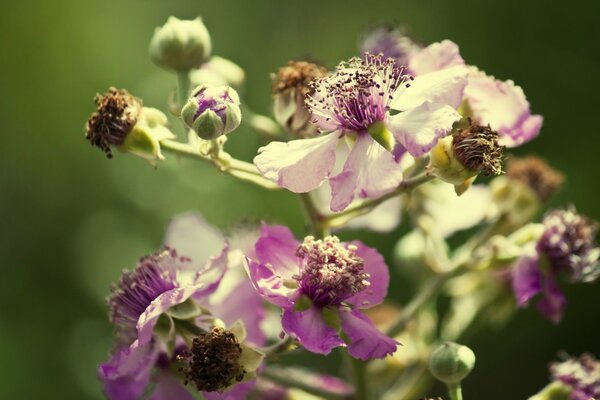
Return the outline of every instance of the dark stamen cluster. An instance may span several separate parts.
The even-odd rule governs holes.
[[[106,153],[110,159],[112,156],[111,146],[117,146],[123,143],[127,134],[129,133],[137,121],[142,105],[141,100],[133,96],[125,90],[119,90],[115,88],[110,88],[108,92],[102,95],[98,94],[95,98],[97,109],[88,120],[86,126],[86,137],[92,145],[96,146]]]
[[[212,330],[193,339],[191,350],[179,358],[187,365],[181,369],[185,374],[185,384],[192,382],[199,391],[213,392],[225,390],[234,383],[243,380],[246,372],[239,362],[242,350],[235,335],[229,331],[219,328],[213,328]]]
[[[470,124],[468,128],[462,130],[453,136],[453,147],[454,153],[461,164],[472,171],[480,172],[487,176],[494,175],[500,175],[502,172],[502,160],[504,147],[499,144],[498,139],[498,133],[490,128],[490,126],[482,126],[474,124]]]
[[[565,178],[563,174],[549,166],[545,161],[538,157],[532,156],[527,157],[511,159],[508,163],[507,168],[507,177],[521,182],[533,190],[541,201],[546,201],[559,190],[564,182]]]
[[[382,55],[375,55],[366,53],[364,59],[354,58],[339,64],[334,74],[314,80],[310,85],[315,91],[306,98],[306,103],[316,123],[323,131],[332,129],[358,132],[367,130],[373,123],[385,121],[390,106],[400,86],[404,84],[406,78],[411,81],[412,77],[402,77],[403,67],[398,67],[392,58],[383,60]],[[406,83],[406,88],[411,85]]]
[[[274,94],[285,92],[292,89],[296,89],[303,97],[311,92],[309,85],[314,79],[322,77],[327,74],[327,69],[320,65],[304,61],[289,61],[287,65],[279,69],[276,74],[272,74],[272,90]]]

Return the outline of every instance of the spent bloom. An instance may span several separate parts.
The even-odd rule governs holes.
[[[108,362],[101,364],[97,370],[108,398],[115,400],[135,400],[152,387],[152,399],[178,398],[188,400],[195,398],[184,385],[188,383],[205,392],[204,397],[211,400],[224,399],[220,393],[241,381],[253,378],[263,356],[247,343],[258,345],[264,343],[264,335],[257,332],[262,315],[259,296],[247,297],[241,290],[239,299],[231,299],[227,306],[215,305],[213,299],[228,269],[231,256],[228,245],[214,228],[208,227],[197,215],[187,214],[175,219],[167,231],[166,243],[188,251],[193,257],[181,256],[171,247],[141,259],[134,271],[125,271],[108,299],[111,321],[115,326],[117,337],[115,348]],[[243,399],[252,386],[252,381],[235,386],[227,392],[227,398]],[[213,380],[200,379],[217,368],[232,374],[211,375]],[[197,362],[199,353],[212,363],[209,368]],[[185,381],[172,372],[178,369],[184,373]],[[210,251],[221,251],[217,257],[209,257]],[[241,319],[232,309],[246,314]],[[234,374],[232,365],[238,365],[238,371]],[[207,356],[210,351],[216,352],[213,358]],[[248,323],[249,331],[244,328],[244,322]],[[225,336],[229,339],[220,341]]]
[[[331,211],[340,211],[347,207],[355,197],[376,197],[391,191],[402,181],[402,170],[397,161],[398,154],[407,151],[414,156],[422,156],[434,146],[438,139],[446,135],[460,116],[454,109],[461,104],[463,87],[466,83],[466,70],[461,67],[428,74],[416,79],[403,75],[401,70],[392,59],[383,60],[382,56],[368,55],[364,59],[354,58],[340,64],[334,73],[313,81],[312,85],[314,92],[306,97],[306,102],[314,122],[322,134],[314,138],[295,140],[286,143],[274,142],[259,149],[259,155],[253,160],[259,170],[265,177],[294,192],[307,192],[319,187],[328,177],[332,191]],[[353,145],[340,172],[331,177],[335,164],[338,141],[345,137]],[[393,116],[391,110],[401,111]]]
[[[554,380],[561,383],[569,389],[570,393],[568,399],[571,400],[595,400],[600,399],[600,362],[594,358],[591,354],[585,354],[578,358],[568,358],[561,362],[553,363],[550,368]]]
[[[182,109],[182,117],[185,123],[196,132],[200,138],[208,140],[215,139],[234,130],[240,125],[241,119],[240,101],[237,92],[229,86],[212,86],[204,84],[199,86],[192,91],[192,95]]]
[[[535,138],[539,133],[543,120],[542,116],[531,114],[530,105],[521,87],[517,86],[512,80],[502,81],[486,74],[475,67],[469,66],[468,83],[464,91],[464,105],[461,110],[464,116],[471,117],[478,125],[489,126],[500,134],[500,144],[509,147],[518,146]],[[417,50],[407,51],[403,59],[409,73],[417,77],[424,74],[465,64],[458,47],[455,43],[449,40],[443,40]],[[395,41],[411,41],[398,30],[390,30],[388,35],[372,36],[370,47],[375,48],[379,46],[387,48],[392,40],[389,36],[395,36]],[[380,39],[379,45],[372,41]]]
[[[389,273],[382,256],[376,251],[359,242],[345,243],[332,235],[320,240],[309,236],[299,243],[287,227],[263,225],[260,237],[255,246],[256,259],[247,259],[247,268],[250,278],[259,294],[267,300],[283,309],[282,322],[283,330],[308,350],[315,353],[328,354],[334,347],[347,346],[351,356],[364,360],[383,357],[396,351],[397,343],[377,330],[372,323],[360,310],[374,306],[382,302],[386,294],[389,281]]]
[[[513,288],[519,306],[526,306],[531,298],[539,294],[544,297],[538,302],[538,308],[542,314],[555,323],[559,323],[562,318],[566,301],[558,286],[556,279],[559,274],[566,274],[572,282],[590,282],[596,279],[600,274],[600,249],[596,243],[597,224],[582,216],[573,209],[551,211],[543,218],[543,232],[536,244],[527,249],[515,265],[512,278]]]

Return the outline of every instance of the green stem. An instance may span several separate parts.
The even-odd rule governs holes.
[[[289,335],[285,339],[270,346],[262,348],[261,351],[265,354],[266,358],[270,358],[275,357],[283,353],[286,353],[288,350],[293,349],[293,345],[294,341]]]
[[[417,187],[436,178],[435,176],[424,173],[422,174],[405,180],[393,191],[376,199],[366,201],[357,206],[348,208],[342,212],[324,217],[325,223],[331,227],[337,227],[353,218],[363,215],[387,200],[402,194],[412,191]]]
[[[448,384],[447,386],[450,398],[450,400],[463,400],[462,391],[460,382],[458,383],[452,384]]]
[[[354,395],[354,400],[370,400],[370,396],[367,375],[367,362],[348,356],[352,369],[353,378],[353,382],[355,390]]]
[[[178,96],[178,101],[180,109],[185,105],[188,99],[190,90],[190,84],[191,84],[189,76],[189,70],[183,70],[181,71],[177,71],[177,80],[178,86],[177,90]]]
[[[313,235],[318,238],[323,238],[330,234],[329,230],[327,226],[324,222],[324,217],[320,213],[317,208],[310,194],[311,193],[300,193],[299,197],[309,221]]]
[[[348,399],[348,396],[338,393],[331,392],[323,388],[313,386],[305,380],[301,380],[281,368],[277,369],[268,366],[261,374],[261,377],[284,387],[290,387],[299,389],[305,392],[319,397],[325,399],[339,400]]]

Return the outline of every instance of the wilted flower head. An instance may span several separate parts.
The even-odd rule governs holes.
[[[281,68],[274,74],[272,74],[272,89],[274,97],[274,114],[277,120],[289,133],[298,137],[313,137],[317,132],[317,127],[310,122],[311,116],[304,101],[307,95],[313,91],[309,84],[310,82],[327,74],[326,68],[317,64],[305,61],[289,61],[287,65]]]
[[[549,166],[543,159],[533,156],[518,158],[511,158],[507,165],[507,174],[508,178],[521,183],[532,190],[540,201],[547,201],[560,189],[565,179],[563,174]]]
[[[182,109],[182,117],[185,123],[197,133],[200,138],[208,140],[215,139],[236,129],[239,125],[241,121],[240,101],[237,92],[229,86],[218,86],[200,85],[192,91],[192,94],[188,101]]]
[[[156,29],[150,43],[149,51],[151,59],[158,65],[164,68],[179,71],[185,71],[200,67],[200,65],[209,59],[211,51],[212,45],[209,33],[200,17],[193,20],[182,20],[171,16],[163,26]]]
[[[596,243],[596,237],[597,225],[577,213],[574,209],[552,211],[545,216],[543,222],[543,233],[535,246],[526,249],[525,253],[517,262],[513,271],[513,287],[519,306],[526,306],[529,300],[536,295],[541,293],[543,297],[538,304],[539,310],[548,318],[556,323],[561,321],[566,301],[556,281],[559,273],[564,273],[573,281],[590,282],[600,276],[600,249]]]
[[[288,228],[281,226],[264,226],[255,247],[256,259],[248,259],[248,272],[257,292],[267,300],[283,309],[282,326],[286,333],[297,340],[309,351],[326,355],[335,347],[348,345],[350,355],[361,359],[382,358],[396,350],[396,342],[379,332],[372,323],[359,309],[371,307],[380,303],[385,297],[389,280],[389,273],[382,257],[376,250],[366,247],[361,242],[345,243],[332,236],[318,241],[309,236],[300,243],[296,241]],[[341,337],[348,338],[346,343]]]
[[[592,354],[585,354],[578,358],[568,358],[564,361],[552,364],[550,368],[554,380],[560,382],[570,389],[569,400],[595,400],[600,399],[600,362],[594,358]]]

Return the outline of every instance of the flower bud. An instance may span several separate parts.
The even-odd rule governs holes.
[[[156,29],[150,43],[149,51],[152,61],[163,68],[178,71],[190,70],[198,67],[209,59],[212,45],[209,33],[202,21],[199,17],[193,20],[180,20],[174,17],[170,17],[164,25]]]
[[[436,349],[432,354],[430,358],[429,365],[430,370],[434,377],[447,384],[455,384],[460,382],[468,376],[474,367],[475,361],[475,356],[472,350],[465,346],[450,342],[446,342]]]
[[[232,87],[238,89],[244,84],[245,78],[245,71],[239,66],[230,60],[217,56],[213,56],[205,63],[201,65],[199,69],[195,69],[190,72],[190,79],[192,87],[195,87],[204,84],[212,85],[216,86],[221,85],[227,85]]]
[[[466,128],[460,130],[454,134],[439,141],[437,145],[431,151],[430,171],[442,180],[455,185],[456,190],[459,195],[468,189],[477,175],[481,173],[487,176],[492,175],[498,175],[502,173],[502,163],[503,147],[498,144],[498,134],[489,127],[472,124],[469,120],[470,125]]]
[[[311,121],[311,116],[305,104],[305,98],[312,90],[309,83],[315,79],[326,75],[327,71],[325,68],[319,65],[303,61],[290,61],[287,65],[279,69],[277,73],[272,75],[274,102],[273,109],[276,120],[285,128],[287,132],[297,137],[314,137],[317,133],[317,127]]]
[[[108,157],[112,159],[112,149],[115,148],[120,151],[132,153],[145,159],[152,163],[163,158],[160,149],[159,140],[174,138],[173,134],[167,127],[167,118],[162,112],[153,108],[143,107],[142,102],[139,98],[133,96],[125,90],[119,90],[111,87],[105,94],[96,96],[95,101],[97,105],[97,109],[88,120],[86,124],[86,137],[90,143],[105,152]]]
[[[240,125],[241,119],[241,112],[239,104],[239,97],[236,91],[230,87],[226,86],[219,86],[199,85],[192,93],[192,95],[182,110],[182,117],[185,123],[197,133],[200,138],[207,140],[212,140],[229,133],[234,130]]]

